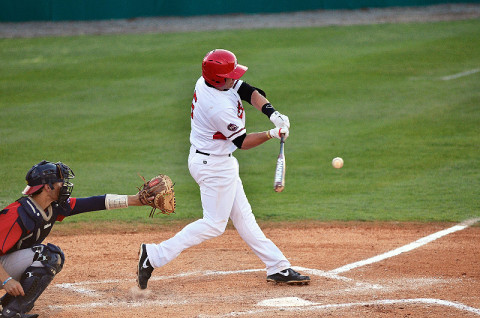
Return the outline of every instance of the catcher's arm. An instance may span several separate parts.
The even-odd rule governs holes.
[[[136,195],[128,195],[128,205],[131,206],[141,206],[145,205],[140,201],[140,197],[138,192]],[[153,200],[154,197],[152,196],[152,197],[148,199]]]
[[[14,279],[6,272],[1,263],[0,264],[0,276],[1,282],[5,282],[4,286],[3,284],[3,289],[9,294],[13,296],[25,296],[25,294],[23,288],[19,282]]]
[[[141,206],[145,205],[140,199],[140,193],[135,194],[137,195],[124,195],[110,194],[106,194],[105,199],[105,209],[109,210],[114,209],[128,208],[130,206]],[[153,200],[153,197],[148,198]]]

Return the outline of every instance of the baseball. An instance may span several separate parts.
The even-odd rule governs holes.
[[[338,157],[337,157],[332,160],[332,166],[337,169],[339,169],[343,167],[344,162],[342,158]]]

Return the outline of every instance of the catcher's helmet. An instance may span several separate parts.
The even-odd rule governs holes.
[[[53,184],[57,182],[63,182],[62,190],[61,188],[58,203],[65,202],[69,197],[73,189],[73,184],[69,180],[74,178],[74,173],[69,167],[61,162],[54,163],[44,160],[35,165],[27,172],[26,177],[27,187],[21,192],[25,195],[29,195],[34,193],[41,189],[45,184],[49,185],[52,190],[53,188]]]
[[[248,67],[241,65],[237,64],[237,59],[235,55],[231,52],[227,50],[221,49],[217,49],[212,51],[211,51],[204,57],[202,65],[202,75],[206,82],[215,87],[219,87],[223,86],[225,82],[225,78],[239,79],[247,71]]]

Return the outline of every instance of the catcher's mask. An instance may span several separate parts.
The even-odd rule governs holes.
[[[222,87],[225,83],[226,78],[238,79],[242,77],[249,67],[238,64],[236,56],[230,51],[222,49],[217,49],[209,52],[204,58],[202,64],[202,75],[206,82],[215,87]]]
[[[27,172],[26,179],[27,185],[22,193],[25,195],[30,195],[34,194],[42,188],[46,183],[53,191],[54,187],[54,183],[61,182],[63,183],[62,187],[60,190],[59,197],[57,203],[62,204],[69,198],[73,190],[73,184],[69,181],[74,178],[74,174],[71,168],[61,162],[54,163],[44,160],[35,165]]]

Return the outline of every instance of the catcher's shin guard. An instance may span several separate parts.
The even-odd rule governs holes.
[[[34,306],[35,302],[51,282],[56,274],[63,268],[64,260],[64,255],[60,248],[52,244],[45,245],[39,245],[32,247],[35,252],[34,262],[39,261],[44,267],[29,266],[20,279],[20,283],[25,293],[25,296],[19,296],[2,300],[2,305],[4,304],[0,317],[10,318],[11,317],[35,317],[35,315],[26,315]]]
[[[31,248],[35,251],[34,261],[40,261],[47,270],[54,276],[62,270],[65,259],[63,251],[57,246],[50,243],[46,245],[37,245]]]
[[[34,267],[30,266],[22,276],[20,283],[25,291],[25,296],[18,296],[13,298],[7,305],[3,307],[2,313],[2,317],[10,318],[11,317],[22,317],[34,307],[34,303],[43,292],[53,279],[54,276],[44,267]]]

